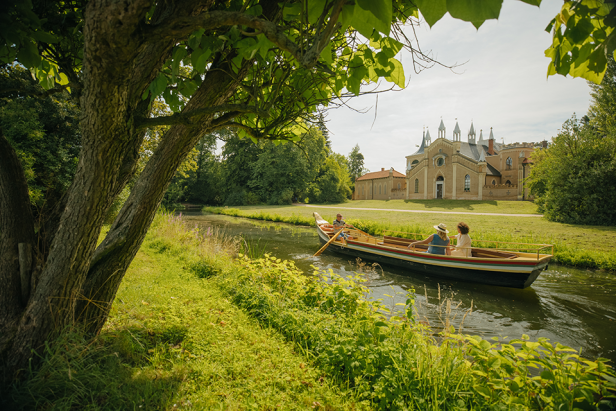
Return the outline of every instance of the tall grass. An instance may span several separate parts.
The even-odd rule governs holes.
[[[142,247],[132,264],[119,290],[106,325],[98,337],[87,336],[77,328],[68,329],[48,345],[42,355],[40,367],[26,370],[26,379],[9,387],[1,387],[0,410],[133,410],[288,409],[366,409],[350,391],[335,385],[331,379],[302,356],[277,333],[260,325],[230,302],[214,280],[219,273],[238,271],[233,259],[240,249],[240,240],[211,229],[195,227],[168,212],[157,215]]]
[[[554,244],[554,256],[552,260],[555,263],[582,268],[602,269],[609,271],[616,271],[616,254],[572,247],[565,242],[546,233],[541,235],[533,234],[520,234],[484,231],[473,231],[471,236],[473,240],[473,245],[488,248],[509,248],[523,251],[536,252],[538,246],[515,246],[504,243],[541,244]],[[400,225],[377,221],[361,219],[347,219],[346,221],[362,231],[375,236],[389,235],[407,238],[424,238],[434,233],[434,229],[431,225],[413,224]],[[297,225],[316,226],[314,219],[296,214],[285,216],[261,211],[254,213],[233,208],[205,207],[202,211],[217,214],[286,223]],[[544,249],[542,254],[550,249]]]

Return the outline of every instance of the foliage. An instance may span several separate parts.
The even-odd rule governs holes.
[[[613,58],[616,47],[616,34],[613,30],[616,26],[616,4],[611,0],[566,0],[563,5],[560,12],[550,23],[546,28],[546,32],[552,32],[553,39],[551,47],[544,52],[552,61],[548,69],[548,76],[556,74],[582,77],[594,83],[600,84],[608,66],[608,58]]]
[[[606,135],[597,132],[586,123],[578,121],[575,116],[567,120],[557,136],[552,139],[552,144],[545,152],[541,152],[533,158],[534,166],[531,170],[529,186],[546,218],[553,221],[577,224],[590,224],[608,226],[616,226],[616,211],[613,206],[616,202],[616,134]]]
[[[588,83],[591,89],[591,95],[592,99],[588,114],[591,124],[601,135],[616,135],[616,118],[614,114],[616,111],[616,62],[610,55],[608,58],[608,67],[602,82],[598,85],[591,82]]]
[[[453,334],[448,330],[435,339],[423,326],[415,324],[413,313],[413,293],[409,293],[403,312],[395,312],[381,301],[371,300],[360,276],[341,277],[330,271],[315,271],[313,276],[305,276],[290,262],[267,256],[257,260],[239,260],[244,270],[222,273],[221,284],[235,303],[261,322],[283,334],[341,385],[352,387],[360,399],[366,399],[375,409],[489,409],[496,406],[505,409],[583,408],[610,407],[609,399],[614,397],[615,380],[612,368],[602,359],[587,361],[570,348],[541,339],[531,343],[526,335],[516,340],[491,343],[480,338]],[[537,368],[542,371],[538,376],[533,371]]]
[[[45,203],[47,197],[58,198],[68,189],[74,175],[81,146],[81,139],[78,127],[79,109],[65,94],[56,94],[45,97],[23,97],[18,92],[0,99],[0,125],[5,135],[17,153],[25,172],[32,204],[40,209]],[[14,88],[21,86],[40,93],[44,91],[23,68],[16,65],[10,66],[0,66],[0,89]]]
[[[349,173],[352,182],[355,183],[355,180],[365,173],[369,172],[364,166],[364,155],[360,152],[360,148],[358,144],[356,144],[351,151],[348,156]]]

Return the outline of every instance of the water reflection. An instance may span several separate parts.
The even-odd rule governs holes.
[[[616,276],[605,272],[581,270],[560,266],[550,265],[549,270],[543,272],[531,287],[523,290],[452,281],[411,272],[397,267],[385,266],[377,274],[371,273],[366,276],[374,298],[380,298],[389,306],[396,308],[395,303],[405,301],[406,290],[415,289],[416,303],[421,319],[433,326],[440,327],[449,320],[458,329],[462,324],[464,333],[480,335],[484,337],[502,337],[517,338],[526,333],[534,340],[542,336],[583,351],[583,355],[591,358],[604,357],[616,362],[616,301],[613,294],[616,289]],[[216,227],[233,236],[242,235],[246,242],[279,258],[293,259],[299,268],[307,272],[312,270],[311,265],[324,269],[331,269],[340,275],[351,275],[357,268],[356,262],[347,257],[326,251],[318,257],[311,257],[320,246],[315,229],[218,215],[203,215],[199,212],[183,213],[186,219],[205,227],[209,226]],[[444,313],[447,309],[447,299],[449,299],[449,313],[445,318]]]

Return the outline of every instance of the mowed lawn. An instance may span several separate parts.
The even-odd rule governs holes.
[[[353,208],[371,208],[405,210],[437,211],[454,212],[491,213],[514,214],[538,214],[537,207],[534,203],[527,201],[488,201],[466,200],[391,200],[387,201],[383,200],[356,200],[345,203],[329,205],[329,207],[334,206]]]
[[[334,207],[338,206],[345,220],[370,220],[395,226],[418,225],[427,228],[444,222],[455,233],[455,225],[460,221],[466,222],[471,228],[471,236],[475,235],[487,238],[494,234],[505,237],[524,238],[533,242],[550,243],[564,243],[571,247],[587,250],[609,253],[616,253],[616,227],[574,225],[551,222],[541,217],[469,215],[464,212],[487,212],[507,214],[515,214],[514,209],[519,214],[536,214],[535,205],[528,202],[499,202],[495,205],[490,201],[482,202],[459,202],[464,204],[450,206],[440,200],[426,200],[419,202],[405,202],[401,200],[383,201],[353,201],[336,205],[325,205],[313,207],[289,206],[251,206],[235,207],[247,213],[255,213],[263,212],[285,216],[298,215],[311,218],[313,212],[317,212],[328,221],[335,219],[337,211]],[[393,209],[397,207],[401,208],[416,209],[423,206],[426,211],[459,211],[459,214],[410,213],[393,211],[348,210],[343,208],[372,208]]]

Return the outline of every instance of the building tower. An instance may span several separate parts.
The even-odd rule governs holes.
[[[456,122],[455,127],[453,133],[453,140],[454,142],[458,141],[458,142],[460,141],[460,137],[461,131],[458,123],[456,118]]]
[[[468,143],[471,144],[475,144],[476,142],[476,134],[474,128],[473,122],[471,120],[471,124],[470,129],[468,133]]]
[[[445,135],[446,129],[443,122],[442,117],[441,120],[438,130],[438,137],[436,138],[444,138],[447,136]]]

